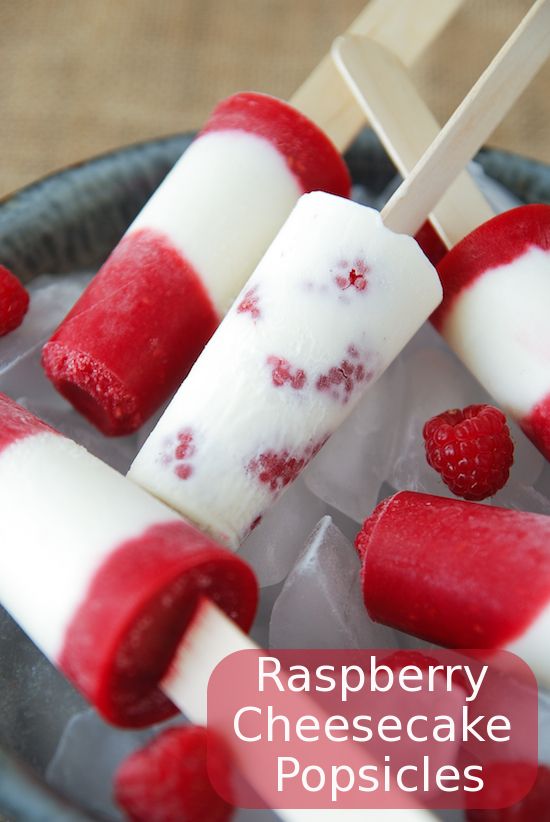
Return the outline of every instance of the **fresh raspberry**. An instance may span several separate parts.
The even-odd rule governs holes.
[[[506,808],[491,810],[468,810],[466,814],[467,822],[550,822],[550,769],[545,765],[539,765],[536,780],[530,792],[521,800]],[[517,762],[516,766],[519,773],[527,767],[529,773],[532,766]],[[492,793],[491,799],[495,798],[495,805],[500,800],[496,788]],[[506,779],[509,785],[510,775],[510,768],[506,770]]]
[[[0,337],[17,328],[21,323],[27,311],[29,303],[29,294],[18,279],[6,268],[0,265]]]
[[[204,728],[196,726],[182,726],[166,730],[141,749],[137,751],[122,762],[115,775],[115,799],[133,822],[226,822],[232,814],[232,807],[214,791],[209,779],[207,769],[207,739],[208,743],[208,768],[216,768],[217,776],[229,785],[229,767],[223,748],[216,738]]]
[[[427,461],[441,476],[444,482],[454,494],[467,500],[478,501],[490,496],[502,488],[507,481],[513,460],[514,447],[504,414],[500,410],[488,405],[470,405],[463,410],[455,409],[444,412],[426,422],[423,430]]]

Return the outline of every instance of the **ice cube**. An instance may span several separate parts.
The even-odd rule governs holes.
[[[269,644],[269,627],[272,610],[274,604],[282,590],[283,585],[282,582],[276,585],[260,588],[259,604],[254,622],[250,631],[251,638],[261,647],[266,648]]]
[[[360,586],[360,563],[354,547],[335,526],[330,516],[324,516],[310,536],[294,567],[289,575],[273,608],[270,626],[270,647],[281,648],[350,648],[395,647],[396,642],[393,630],[372,623],[364,608]]]
[[[370,389],[349,418],[335,433],[304,472],[305,483],[314,494],[355,521],[360,522],[371,512],[376,502],[379,490],[391,463],[397,432],[400,426],[401,395],[404,378],[401,363],[394,363],[382,377]]]
[[[288,575],[305,540],[312,529],[326,510],[325,504],[311,493],[300,477],[285,493],[271,509],[267,511],[262,520],[241,546],[239,553],[255,570],[260,586],[270,586],[280,582]]]
[[[518,485],[511,481],[504,486],[505,487],[491,498],[490,503],[502,507],[516,509],[522,511],[526,511],[538,514],[550,515],[550,500],[543,494],[533,487]]]
[[[46,772],[46,778],[49,784],[78,805],[104,819],[113,820],[122,820],[123,816],[114,803],[112,795],[112,781],[114,772],[122,760],[147,742],[154,734],[150,731],[122,731],[107,724],[91,708],[74,716],[68,723],[57,750]]]

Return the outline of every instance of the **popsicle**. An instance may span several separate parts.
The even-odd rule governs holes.
[[[370,618],[440,645],[459,648],[504,649],[514,652],[529,664],[541,684],[550,685],[550,658],[547,650],[550,633],[550,517],[469,502],[404,491],[384,500],[366,521],[356,540],[356,546],[363,563],[362,578],[364,600]]]
[[[550,460],[550,335],[546,308],[550,303],[550,206],[541,204],[520,207],[495,217],[469,234],[446,255],[437,267],[444,291],[444,301],[430,319],[453,349],[504,410],[516,419],[524,432],[546,457]]]
[[[375,212],[326,193],[304,194],[134,461],[129,477],[234,549],[348,415],[368,386],[379,376],[439,301],[439,284],[433,277],[433,269],[412,240],[387,230],[414,233],[490,130],[531,77],[532,71],[522,68],[515,83],[494,101],[494,91],[532,41],[534,52],[547,48],[533,29],[536,19],[529,15],[472,89],[382,212],[384,223]],[[472,120],[472,112],[483,110],[491,101],[495,104],[491,116]],[[463,139],[465,122],[469,123],[467,139]]]
[[[448,247],[458,244],[437,266],[444,292],[444,299],[431,321],[477,378],[507,412],[516,419],[524,431],[548,459],[550,455],[550,376],[548,372],[548,353],[550,342],[543,310],[550,293],[550,207],[541,205],[517,209],[496,218],[469,176],[465,173],[454,182],[430,216]],[[409,173],[425,148],[438,133],[438,125],[419,96],[405,70],[394,56],[374,42],[347,37],[335,44],[336,60],[352,91],[402,173]],[[539,0],[532,7],[514,34],[501,51],[499,59],[504,72],[500,82],[492,87],[496,100],[513,89],[518,93],[545,61],[550,51],[550,4],[545,0]],[[473,115],[497,121],[494,108],[479,109]],[[467,121],[462,136],[465,141],[471,139]],[[415,130],[406,127],[412,118],[415,123]]]
[[[295,108],[264,94],[237,94],[220,103],[200,134],[140,213],[84,294],[44,347],[43,364],[47,375],[60,393],[107,435],[122,435],[134,431],[175,391],[301,194],[319,189],[347,197],[350,191],[349,174],[335,147],[316,125]],[[358,31],[372,31],[395,48],[407,43],[405,53],[412,62],[461,3],[457,0],[420,0],[404,9],[400,1],[370,3],[351,28]],[[350,142],[363,118],[348,113],[355,106],[333,66],[324,61],[313,79],[298,90],[295,104],[317,119],[341,148]],[[417,35],[414,39],[405,34],[412,18]],[[329,106],[325,101],[329,95],[337,95]],[[421,28],[416,20],[425,11]]]
[[[291,483],[356,404],[365,389],[383,372],[441,298],[436,273],[412,238],[390,232],[376,211],[328,194],[317,192],[303,196],[133,463],[128,476],[184,514],[229,547],[236,548],[286,486]]]
[[[254,617],[257,593],[254,575],[246,564],[219,547],[171,511],[70,440],[65,438],[7,397],[0,394],[0,483],[2,506],[0,521],[0,601],[39,647],[61,669],[108,720],[118,725],[137,726],[161,720],[177,710],[158,686],[200,600],[207,596],[246,630]]]
[[[216,664],[229,653],[244,649],[258,649],[245,633],[254,616],[258,588],[252,571],[244,562],[217,545],[163,505],[7,397],[0,394],[0,494],[3,505],[0,520],[0,600],[38,646],[57,665],[108,720],[124,727],[136,727],[160,721],[182,708],[194,722],[206,724],[206,684]],[[320,811],[284,810],[277,813],[288,822],[302,822],[310,818],[331,820],[362,819],[364,811]],[[398,812],[404,820],[430,821],[433,817],[411,802],[411,809]],[[244,776],[255,786],[258,775],[253,767],[245,767]],[[375,811],[373,819],[387,819],[383,811]]]
[[[126,434],[138,428],[179,385],[243,283],[302,192],[322,187],[345,196],[349,193],[349,176],[341,158],[325,136],[298,112],[277,99],[253,93],[231,96],[217,107],[201,133],[142,210],[95,278],[44,347],[42,365],[55,387],[106,434]]]

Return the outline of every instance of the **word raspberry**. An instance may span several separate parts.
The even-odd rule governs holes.
[[[0,265],[0,337],[17,328],[21,323],[27,311],[29,303],[29,297],[28,293],[19,280],[6,268]]]
[[[444,482],[454,494],[467,500],[479,501],[493,495],[505,485],[513,459],[514,447],[504,414],[500,410],[488,405],[470,405],[463,410],[455,409],[444,412],[432,418],[424,425],[423,434],[425,442],[427,462],[441,475]]]
[[[196,726],[180,726],[166,730],[141,749],[137,751],[122,762],[115,776],[115,796],[118,803],[133,822],[215,822],[227,822],[232,814],[233,808],[215,792],[209,780],[207,769],[207,743],[208,747],[209,768],[215,768],[219,778],[229,785],[229,769],[225,754],[218,740],[204,728]]]

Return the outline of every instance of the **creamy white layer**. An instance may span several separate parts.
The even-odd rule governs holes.
[[[349,414],[369,384],[377,378],[442,299],[438,276],[414,240],[385,229],[378,212],[335,196],[317,192],[303,196],[138,455],[130,471],[130,478],[194,520],[198,525],[235,549],[253,523],[277,497],[287,478],[293,479],[301,466]]]
[[[53,433],[43,433],[18,440],[0,452],[0,601],[48,657],[56,659],[62,646],[65,632],[77,608],[83,600],[94,573],[114,548],[156,523],[181,520],[178,516],[72,441]]]
[[[506,650],[511,651],[524,660],[532,669],[540,685],[550,688],[550,603],[548,603],[539,615],[522,635],[506,646]]]
[[[192,143],[128,229],[128,234],[137,229],[152,228],[164,233],[200,276],[219,314],[223,316],[295,204],[302,191],[284,158],[267,139],[241,131],[219,131],[205,134]]]
[[[550,302],[550,252],[534,247],[511,263],[488,270],[460,294],[448,313],[443,328],[443,334],[451,346],[481,383],[502,407],[516,418],[522,418],[532,410],[533,406],[550,392],[550,323],[548,317]]]

